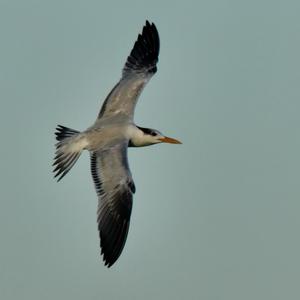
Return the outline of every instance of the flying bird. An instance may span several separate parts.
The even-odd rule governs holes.
[[[105,264],[108,268],[113,265],[119,257],[123,249],[127,237],[132,209],[133,195],[136,189],[129,167],[127,155],[127,147],[141,147],[161,143],[182,144],[177,140],[166,136],[157,130],[137,126],[134,122],[134,112],[137,101],[143,89],[152,76],[156,73],[160,46],[159,35],[155,24],[146,21],[141,34],[139,34],[132,50],[123,68],[121,79],[113,88],[106,98],[96,120],[92,126],[81,132],[58,124],[55,134],[57,142],[55,156],[53,165],[55,176],[60,180],[67,174],[76,162],[84,149],[90,151],[91,172],[98,198],[97,220],[100,240],[101,253]]]

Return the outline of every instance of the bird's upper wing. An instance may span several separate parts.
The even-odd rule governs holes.
[[[144,87],[151,77],[155,74],[157,70],[156,66],[158,59],[160,45],[158,32],[154,24],[147,21],[141,34],[139,34],[137,39],[123,69],[122,77],[106,98],[99,114],[97,118],[114,116],[116,114],[124,114],[133,120],[134,111],[137,100]]]
[[[123,249],[127,236],[129,226],[132,204],[133,193],[135,192],[135,186],[130,173],[127,157],[127,149],[128,140],[116,145],[111,148],[91,153],[91,172],[99,200],[98,205],[98,227],[100,238],[101,253],[103,257],[105,264],[109,267],[118,259]]]

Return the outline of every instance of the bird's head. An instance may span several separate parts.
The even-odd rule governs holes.
[[[175,139],[168,137],[164,135],[159,131],[155,129],[146,128],[136,126],[140,131],[137,137],[131,140],[131,146],[135,146],[138,147],[151,145],[161,143],[182,144],[181,142]]]

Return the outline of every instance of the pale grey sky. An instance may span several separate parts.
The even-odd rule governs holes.
[[[300,1],[236,1],[232,0],[200,1],[32,1],[0,0],[0,100],[1,168],[0,215],[0,300],[71,299],[135,299],[276,300],[300,298],[299,284],[300,272],[299,210],[300,142],[299,137],[300,79]],[[122,67],[146,19],[155,22],[161,36],[161,53],[157,73],[143,92],[136,111],[136,123],[142,126],[155,128],[184,142],[181,146],[161,145],[129,151],[130,165],[137,188],[128,239],[121,257],[111,269],[104,267],[100,258],[96,219],[97,199],[90,174],[88,154],[83,155],[69,174],[59,184],[53,180],[51,170],[54,148],[54,128],[59,123],[81,131],[93,123],[103,100],[120,76]]]

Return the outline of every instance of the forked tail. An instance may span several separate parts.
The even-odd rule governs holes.
[[[55,133],[57,142],[56,145],[56,149],[54,161],[53,165],[55,168],[53,172],[55,173],[55,177],[59,176],[58,181],[59,181],[66,175],[76,162],[85,146],[85,141],[84,137],[79,133],[81,132],[59,125],[58,125]]]

